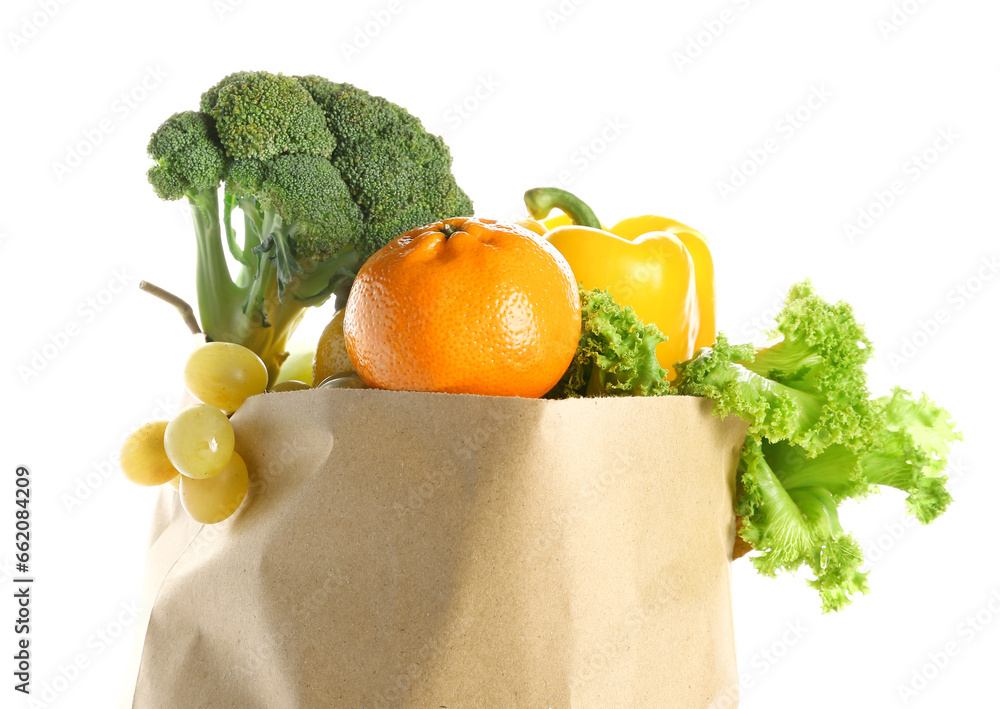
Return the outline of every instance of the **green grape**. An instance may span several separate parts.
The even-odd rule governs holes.
[[[278,383],[270,390],[274,392],[307,390],[312,388],[310,385],[303,381],[292,379],[288,379]]]
[[[182,505],[191,518],[203,524],[215,524],[228,518],[240,507],[247,493],[249,484],[247,466],[239,454],[233,453],[229,462],[218,475],[205,479],[195,479],[182,476],[180,483],[180,497]]]
[[[364,389],[369,388],[359,376],[353,372],[347,372],[330,376],[325,379],[319,384],[317,388],[341,388]]]
[[[193,478],[208,478],[221,472],[233,456],[235,441],[233,427],[224,413],[216,407],[205,404],[196,404],[184,409],[167,424],[164,434],[164,443],[166,454],[173,466],[183,475]]]
[[[267,387],[268,375],[265,365],[254,352],[243,346],[226,342],[210,342],[196,349],[190,356],[184,368],[184,382],[191,394],[203,402],[227,412],[235,412],[248,397],[263,393]]]
[[[180,480],[183,476],[178,473],[178,475],[171,479],[169,483],[175,490],[179,491],[180,487]]]
[[[292,350],[288,357],[282,364],[274,384],[290,380],[296,380],[304,382],[311,386],[313,382],[313,371],[314,349],[303,349],[299,346],[292,345],[290,349]]]
[[[155,421],[143,425],[128,437],[121,448],[120,457],[120,466],[126,478],[134,483],[145,486],[155,486],[168,482],[178,475],[178,471],[171,463],[165,451],[164,442],[164,434],[168,421]]]

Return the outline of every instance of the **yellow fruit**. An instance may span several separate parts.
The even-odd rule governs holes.
[[[278,383],[271,390],[272,393],[278,392],[291,391],[308,390],[312,388],[310,385],[302,381],[293,379],[289,379]]]
[[[164,433],[168,425],[168,421],[154,421],[144,425],[132,434],[123,444],[120,455],[120,466],[125,477],[134,483],[145,486],[156,486],[170,481],[179,474],[166,455],[164,443]]]
[[[234,452],[235,436],[231,423],[221,409],[205,404],[196,404],[182,410],[167,424],[163,434],[163,443],[166,455],[172,465],[183,475],[194,478],[209,478],[219,473],[229,462]]]
[[[268,372],[263,362],[254,352],[238,344],[220,341],[208,343],[195,350],[188,359],[184,371],[184,380],[189,392],[202,402],[226,412],[235,412],[248,397],[264,393],[268,378]]]
[[[240,507],[248,491],[248,469],[240,454],[234,453],[229,462],[221,472],[211,478],[201,479],[183,477],[180,482],[180,496],[182,505],[191,518],[203,524],[215,524],[228,518]]]
[[[322,333],[316,349],[312,375],[312,383],[318,383],[333,375],[355,370],[348,354],[344,338],[343,326],[345,309],[339,309]]]
[[[282,365],[274,384],[276,385],[291,380],[298,380],[312,386],[314,382],[313,373],[314,351],[310,348],[292,345],[291,352]]]

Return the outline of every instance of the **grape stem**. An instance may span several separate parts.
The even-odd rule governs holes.
[[[193,334],[197,335],[203,333],[200,327],[191,305],[179,297],[157,286],[146,281],[141,281],[139,285],[140,289],[162,300],[175,307],[182,317],[185,323]]]

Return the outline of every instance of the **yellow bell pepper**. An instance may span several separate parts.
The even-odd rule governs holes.
[[[669,339],[657,347],[657,360],[674,377],[673,365],[692,357],[697,348],[715,343],[715,286],[712,259],[705,237],[695,230],[671,219],[648,215],[626,219],[605,230],[590,208],[572,194],[556,188],[537,188],[525,193],[525,201],[533,220],[543,219],[553,208],[560,208],[572,223],[548,229],[537,221],[527,220],[521,224],[543,235],[564,255],[583,288],[604,288],[622,305],[631,306],[642,322],[655,324]]]

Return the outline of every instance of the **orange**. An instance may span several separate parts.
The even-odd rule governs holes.
[[[580,300],[575,278],[565,258],[543,238],[520,226],[486,219],[454,218],[409,231],[372,256],[359,271],[348,298],[343,325],[346,347],[357,374],[372,388],[529,397],[540,397],[557,383],[573,359],[580,336]]]

